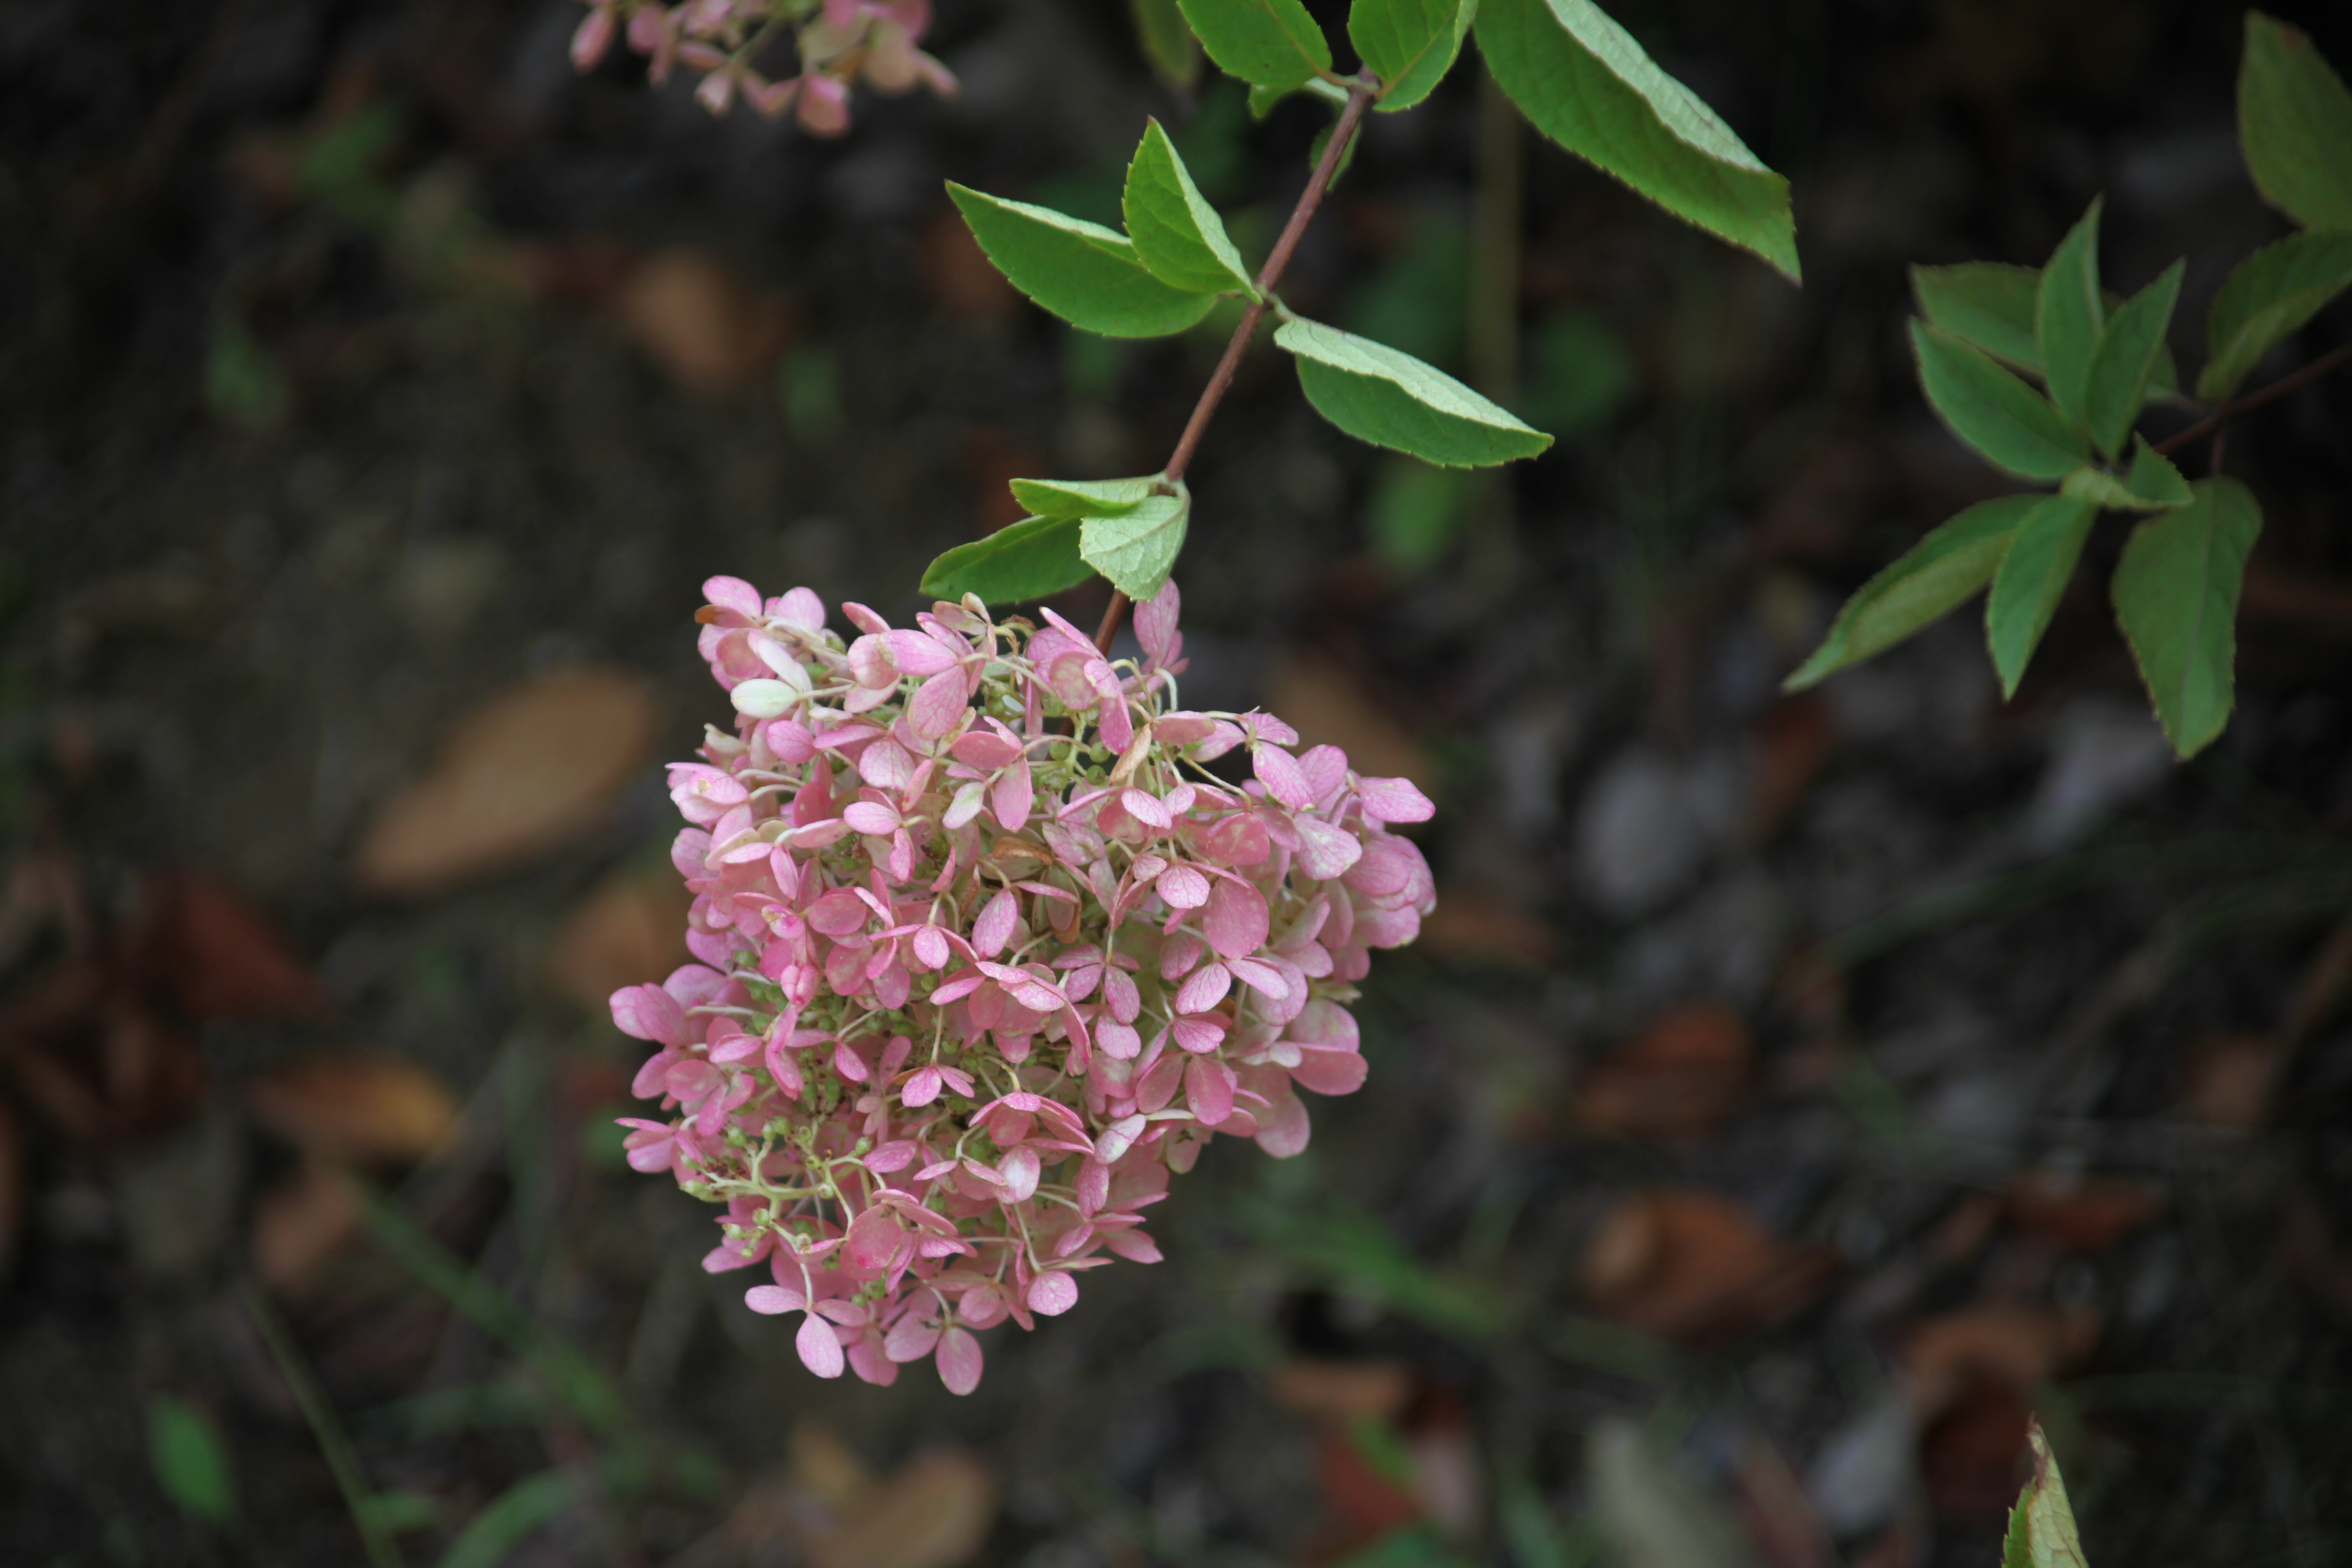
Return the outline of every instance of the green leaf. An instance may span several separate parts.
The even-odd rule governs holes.
[[[2229,397],[2270,349],[2302,327],[2352,282],[2352,234],[2307,233],[2294,235],[2248,256],[2232,272],[2214,297],[2209,319],[2210,360],[2198,380],[2200,397],[2217,402]]]
[[[1648,58],[1629,34],[1589,0],[1483,0],[1475,23],[1481,51],[1495,79],[1539,131],[1683,219],[1758,254],[1794,281],[1801,278],[1788,184],[1760,163],[1711,109]]]
[[[2152,511],[2189,504],[2194,494],[2175,466],[2140,438],[2128,476],[2120,478],[2102,468],[2086,466],[2067,475],[2061,484],[2061,494],[2111,510]]]
[[[2069,423],[2083,424],[2090,363],[2105,325],[2104,296],[2099,285],[2098,229],[2104,197],[2098,197],[2063,240],[2042,272],[2038,288],[2035,319],[2037,342],[2051,401]]]
[[[1164,481],[1159,474],[1106,480],[1012,479],[1009,487],[1013,499],[1026,510],[1041,518],[1057,519],[1117,516],[1130,511]]]
[[[1262,88],[1289,90],[1330,69],[1332,58],[1327,38],[1298,0],[1179,0],[1182,12],[1211,59],[1228,74]]]
[[[1277,330],[1276,342],[1297,357],[1301,385],[1311,404],[1331,423],[1356,437],[1447,467],[1486,466],[1536,455],[1550,445],[1552,438],[1424,363],[1379,343],[1295,316]]]
[[[1945,522],[1859,589],[1843,607],[1820,647],[1784,683],[1784,690],[1799,690],[1811,687],[1835,671],[1871,658],[1906,638],[1958,606],[1992,579],[2013,533],[2026,516],[2048,498],[2021,494],[1978,503]]]
[[[2087,1568],[2062,1476],[2038,1418],[2030,1426],[2029,1438],[2034,1470],[2011,1513],[2001,1568]]]
[[[2039,376],[2044,368],[2035,330],[2036,300],[2042,274],[2032,268],[2003,263],[1971,262],[1948,266],[1913,266],[1911,272],[1915,294],[1923,314],[1931,324],[2021,370]]]
[[[1476,0],[1354,0],[1348,19],[1348,33],[1363,63],[1385,84],[1375,108],[1390,111],[1410,108],[1425,99],[1454,64],[1476,11]]]
[[[2307,229],[2352,230],[2352,93],[2301,31],[2258,12],[2248,12],[2245,47],[2239,82],[2239,121],[2242,145],[2252,178],[2265,200]]]
[[[1933,324],[2019,370],[2040,378],[2045,372],[2034,325],[2041,271],[2007,263],[1970,262],[1947,266],[1912,268],[1913,287],[1923,314]],[[2169,397],[2178,392],[2178,377],[2168,349],[2161,349],[2147,388],[2150,395]],[[2122,296],[2105,290],[2102,303],[2109,313],[2123,305]]]
[[[1214,296],[1177,289],[1150,275],[1128,237],[1110,229],[1041,207],[989,195],[950,183],[947,188],[989,259],[1024,294],[1046,310],[1082,329],[1114,337],[1151,337],[1177,333],[1195,324],[1213,307]]]
[[[1124,215],[1135,251],[1153,276],[1175,288],[1204,294],[1237,290],[1254,300],[1258,293],[1221,219],[1201,193],[1157,119],[1150,121],[1127,172],[1123,201]]]
[[[2262,525],[2259,503],[2242,484],[2225,477],[2197,481],[2191,504],[2160,513],[2138,524],[2124,550],[2111,585],[2115,608],[2168,738],[2184,760],[2210,743],[2225,726],[2232,703],[2235,618],[2246,560]]]
[[[2100,450],[2111,458],[2120,454],[2141,409],[2177,303],[2186,261],[2179,260],[2108,319],[2091,360],[2084,395],[2084,416],[2093,437]]]
[[[1914,320],[1910,330],[1922,387],[1936,411],[1962,440],[1996,466],[2020,477],[2045,480],[2061,479],[2088,459],[2088,448],[2081,434],[2070,427],[2046,399],[1981,351],[1934,327]]]
[[[2042,498],[2017,524],[1993,579],[1986,607],[1987,641],[2006,698],[2013,697],[2027,664],[2043,635],[2073,574],[2098,511],[2095,503],[2063,496]]]
[[[1131,16],[1142,52],[1157,75],[1179,92],[1192,89],[1199,76],[1200,48],[1175,0],[1129,0]]]
[[[1076,517],[1031,517],[941,553],[926,568],[919,589],[936,599],[960,600],[965,593],[976,594],[985,604],[1003,605],[1045,597],[1082,583],[1093,574],[1080,555],[1080,522]]]
[[[1164,584],[1185,539],[1191,502],[1189,494],[1150,496],[1122,515],[1087,518],[1081,522],[1080,551],[1085,561],[1132,600],[1150,600]]]
[[[149,1449],[156,1478],[165,1493],[184,1513],[217,1527],[230,1524],[238,1513],[230,1451],[211,1420],[199,1409],[185,1400],[169,1394],[157,1397],[149,1407]]]

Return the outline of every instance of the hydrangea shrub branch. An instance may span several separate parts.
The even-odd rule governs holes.
[[[1144,1213],[1221,1133],[1287,1157],[1308,1143],[1307,1094],[1351,1093],[1366,1074],[1349,1005],[1375,949],[1412,942],[1435,900],[1428,863],[1395,826],[1428,820],[1433,805],[1407,780],[1364,777],[1272,715],[1185,710],[1175,567],[1192,514],[1184,477],[1253,338],[1270,312],[1311,405],[1347,434],[1443,466],[1486,466],[1535,455],[1552,438],[1429,364],[1290,311],[1275,289],[1370,112],[1409,110],[1438,86],[1470,35],[1477,0],[1354,0],[1347,26],[1360,68],[1339,73],[1328,38],[1297,0],[1176,0],[1201,54],[1249,86],[1254,110],[1304,91],[1336,109],[1302,195],[1254,275],[1160,127],[1148,124],[1122,193],[1127,232],[952,184],[948,189],[991,262],[1037,304],[1082,330],[1127,338],[1185,331],[1229,295],[1245,309],[1163,469],[1130,479],[1013,480],[1028,518],[933,561],[921,584],[935,602],[907,628],[849,603],[845,640],[805,587],[769,599],[736,577],[708,582],[699,647],[737,715],[669,778],[687,820],[672,857],[693,896],[687,941],[696,962],[611,998],[617,1026],[655,1047],[634,1083],[659,1114],[625,1119],[628,1162],[725,1207],[707,1268],[766,1270],[746,1299],[758,1312],[797,1316],[796,1346],[811,1372],[883,1384],[926,1358],[960,1394],[982,1378],[982,1331],[1069,1310],[1088,1268],[1160,1259]],[[1585,0],[1486,0],[1499,47],[1528,68],[1496,71],[1503,91],[1549,135],[1664,206],[1796,274],[1786,189],[1703,104]],[[916,47],[930,21],[925,0],[592,0],[572,49],[584,70],[624,37],[662,80],[677,63],[705,73],[695,96],[715,114],[740,100],[826,135],[846,129],[849,83],[952,91],[953,77]],[[991,608],[1049,596],[1099,573],[1114,595],[1091,637],[1048,607],[1034,621]],[[1130,607],[1141,659],[1109,657]],[[770,75],[788,36],[801,70]]]

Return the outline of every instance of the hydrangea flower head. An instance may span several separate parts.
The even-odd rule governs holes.
[[[977,599],[939,604],[905,628],[849,603],[845,641],[805,587],[772,599],[723,576],[707,583],[699,647],[737,714],[731,731],[709,729],[700,761],[670,768],[671,793],[688,822],[672,854],[694,897],[686,942],[698,962],[612,996],[616,1025],[656,1047],[634,1084],[662,1115],[625,1120],[629,1163],[726,1206],[709,1269],[766,1268],[746,1299],[756,1311],[802,1314],[796,1345],[810,1371],[890,1384],[901,1364],[930,1357],[950,1390],[968,1394],[982,1374],[979,1331],[1070,1310],[1082,1272],[1114,1261],[1158,1262],[1144,1215],[1216,1134],[1250,1138],[1278,1157],[1307,1146],[1309,1116],[1298,1092],[1351,1093],[1366,1075],[1349,1003],[1376,948],[1409,943],[1434,900],[1427,862],[1391,826],[1427,819],[1432,804],[1407,780],[1359,777],[1331,745],[1298,751],[1297,732],[1269,714],[1195,712],[1175,706],[1182,660],[1175,584],[1135,609],[1142,661],[1111,661],[1063,617],[996,620]],[[1206,765],[1238,749],[1254,776],[1236,786]]]

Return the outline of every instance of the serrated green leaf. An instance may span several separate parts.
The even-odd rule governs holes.
[[[1103,480],[1076,480],[1013,479],[1008,486],[1016,502],[1040,518],[1115,517],[1132,510],[1164,481],[1157,474]]]
[[[2215,295],[2209,318],[2210,361],[2197,381],[2200,397],[2217,402],[2229,397],[2270,349],[2297,331],[2352,283],[2352,234],[2306,233],[2291,236],[2250,256],[2237,267]]]
[[[1374,108],[1387,112],[1407,109],[1425,99],[1454,64],[1475,13],[1478,0],[1354,0],[1348,19],[1348,33],[1364,64],[1385,84]]]
[[[2084,395],[2084,419],[2099,449],[2112,458],[2121,452],[2141,409],[2177,303],[2186,261],[2178,261],[2108,318],[2091,360]]]
[[[919,588],[933,598],[955,601],[971,592],[990,605],[1010,604],[1048,596],[1085,581],[1093,572],[1081,556],[1080,521],[1076,517],[1031,517],[941,553],[926,569]]]
[[[1131,599],[1140,602],[1150,599],[1164,584],[1185,539],[1191,503],[1189,494],[1150,496],[1129,511],[1112,517],[1088,517],[1082,521],[1080,550],[1084,560]]]
[[[1985,609],[1988,643],[2005,698],[2013,697],[2028,662],[2042,638],[2073,574],[2099,509],[2095,503],[2063,496],[2043,498],[2018,522],[1992,581]]]
[[[1803,690],[1840,669],[1866,659],[1900,642],[1955,608],[1990,583],[2017,526],[2046,497],[2022,494],[1981,502],[1949,519],[1858,590],[1841,610],[1821,646],[1784,683],[1784,690]]]
[[[185,1514],[217,1527],[232,1523],[238,1511],[229,1449],[210,1418],[185,1399],[164,1394],[155,1399],[148,1410],[150,1457],[157,1480],[167,1496]]]
[[[2034,1469],[2011,1514],[2004,1543],[2003,1568],[2087,1568],[2065,1487],[2039,1419],[2031,1422],[2029,1439]]]
[[[2062,479],[2089,459],[2087,443],[2040,394],[1979,349],[1916,319],[1910,328],[1921,384],[1930,404],[1958,437],[1996,466],[2020,477],[2048,480]]]
[[[2104,197],[2098,197],[2061,243],[2042,273],[2037,294],[2035,320],[2037,346],[2051,402],[2069,423],[2082,424],[2091,362],[2105,324],[2104,294],[2099,285],[2098,229]]]
[[[1157,75],[1179,91],[1191,89],[1199,77],[1200,49],[1176,0],[1129,0],[1131,16],[1142,53]]]
[[[1112,337],[1152,337],[1177,333],[1198,322],[1214,304],[1214,296],[1177,289],[1150,273],[1126,235],[1050,209],[996,197],[950,183],[947,188],[985,254],[1004,276],[1038,305],[1082,329]]]
[[[1483,56],[1496,82],[1540,132],[1686,221],[1759,255],[1795,281],[1801,274],[1787,181],[1765,167],[1704,101],[1656,66],[1627,32],[1588,0],[1482,0],[1475,26]]]
[[[1297,357],[1301,385],[1312,405],[1331,423],[1357,438],[1449,467],[1486,466],[1536,455],[1550,445],[1552,438],[1424,363],[1381,344],[1314,321],[1294,317],[1278,328],[1275,342]]]
[[[2232,704],[2235,619],[2245,563],[2261,528],[2261,508],[2250,489],[2223,476],[2195,482],[2190,504],[2157,514],[2138,524],[2126,545],[2112,583],[2113,604],[2168,741],[2184,760],[2210,743],[2224,728]]]
[[[1211,60],[1227,74],[1259,87],[1289,90],[1330,69],[1332,59],[1328,39],[1298,0],[1179,0],[1183,14]]]
[[[2189,504],[2194,495],[2176,467],[2140,438],[2129,473],[2120,478],[2102,468],[2086,466],[2068,474],[2062,482],[2060,494],[2111,510],[2150,511]]]
[[[2042,362],[2035,331],[2035,310],[2042,273],[2030,268],[1995,262],[1969,262],[1946,266],[1914,266],[1911,270],[1914,291],[1923,315],[1932,325],[2012,366],[2038,376],[2042,373]]]
[[[2305,228],[2322,230],[2352,230],[2352,94],[2304,33],[2259,12],[2249,11],[2238,93],[2240,140],[2252,180],[2265,200]]]
[[[1220,217],[1201,193],[1157,119],[1150,121],[1127,172],[1123,199],[1125,219],[1135,251],[1153,276],[1175,288],[1196,293],[1239,291],[1255,300],[1257,291]]]
[[[2040,378],[2045,373],[2034,323],[2042,272],[2037,269],[2006,263],[1970,262],[1946,266],[1916,266],[1911,269],[1915,293],[1924,317],[1937,326],[2019,370]],[[2178,392],[2178,376],[2168,347],[2160,351],[2147,387],[2150,396],[2170,396]],[[2102,304],[2110,314],[2124,303],[2120,295],[2105,290]]]

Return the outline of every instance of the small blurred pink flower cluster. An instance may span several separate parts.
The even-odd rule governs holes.
[[[687,942],[699,962],[611,998],[616,1024],[658,1047],[635,1082],[668,1119],[626,1119],[629,1163],[728,1205],[710,1270],[768,1266],[748,1303],[762,1313],[803,1312],[797,1348],[812,1372],[891,1383],[899,1364],[932,1356],[948,1388],[966,1394],[982,1375],[978,1330],[1069,1310],[1081,1272],[1120,1258],[1158,1261],[1142,1214],[1220,1131],[1289,1156],[1308,1144],[1308,1116],[1295,1090],[1344,1095],[1364,1079],[1350,1001],[1373,948],[1410,942],[1434,900],[1427,862],[1391,825],[1427,819],[1432,804],[1408,781],[1358,777],[1337,747],[1296,751],[1297,733],[1270,715],[1192,712],[1173,707],[1182,661],[1175,584],[1134,611],[1143,660],[1112,662],[1061,616],[994,621],[978,599],[938,604],[908,629],[845,604],[857,635],[845,645],[807,588],[766,600],[746,582],[708,582],[699,647],[739,715],[732,733],[709,730],[701,763],[673,765],[670,792],[689,822],[672,855],[694,895]],[[1204,764],[1245,748],[1254,779],[1236,787]]]
[[[571,51],[577,69],[591,69],[606,55],[616,37],[650,60],[650,77],[658,85],[679,62],[704,74],[696,99],[714,114],[723,114],[739,96],[771,120],[791,109],[803,128],[816,135],[841,135],[849,126],[849,86],[860,79],[892,96],[923,84],[943,98],[956,92],[956,79],[939,61],[917,47],[930,23],[930,0],[585,0],[590,11],[574,32]],[[795,35],[801,74],[778,81],[758,70],[753,61],[787,31]]]

